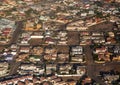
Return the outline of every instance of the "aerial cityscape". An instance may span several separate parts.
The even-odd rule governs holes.
[[[120,85],[120,0],[0,0],[0,85]]]

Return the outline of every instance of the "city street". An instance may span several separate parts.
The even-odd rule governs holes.
[[[120,80],[120,39],[120,22],[119,17],[116,17],[120,11],[119,5],[116,5],[114,2],[118,0],[15,0],[7,1],[2,0],[0,11],[1,20],[3,18],[16,22],[12,27],[12,23],[8,24],[13,28],[7,29],[7,23],[2,21],[1,22],[0,34],[1,43],[6,42],[5,44],[0,44],[0,57],[3,64],[0,68],[2,69],[0,73],[2,74],[1,78],[6,76],[2,76],[7,73],[7,76],[21,75],[28,74],[32,76],[37,78],[36,79],[32,78],[32,83],[37,84],[33,81],[39,78],[40,83],[42,80],[41,75],[46,78],[50,75],[53,75],[58,77],[65,82],[69,80],[72,80],[80,83],[77,85],[111,85],[118,80]],[[105,76],[101,76],[103,71],[109,74],[105,73]],[[114,75],[109,72],[114,70]],[[87,79],[82,79],[85,75]],[[116,75],[119,76],[115,81]],[[62,85],[69,85],[67,84],[59,84]],[[19,80],[20,83],[24,81]],[[70,85],[76,85],[70,83]],[[56,84],[52,83],[55,85],[60,85]],[[18,83],[14,85],[19,85]],[[12,6],[10,2],[12,2]],[[115,25],[115,23],[119,23]],[[11,9],[8,8],[11,7]],[[8,84],[3,84],[6,85]]]
[[[84,49],[85,49],[85,53],[87,58],[87,70],[88,76],[89,76],[94,79],[94,80],[102,85],[107,85],[103,82],[105,81],[100,80],[102,79],[97,76],[99,76],[99,72],[102,71],[108,71],[113,69],[120,70],[119,67],[120,69],[120,62],[108,62],[104,64],[102,64],[94,63],[92,53],[92,51],[89,46],[85,46]]]

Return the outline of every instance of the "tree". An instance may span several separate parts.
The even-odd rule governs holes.
[[[97,10],[96,15],[96,17],[99,18],[103,18],[103,16],[102,12],[98,12]]]
[[[11,9],[14,11],[17,11],[16,7],[15,7]]]
[[[96,1],[95,4],[98,6],[102,7],[103,5],[104,4],[100,1]]]
[[[59,12],[61,11],[61,7],[59,6],[57,6],[56,11]]]
[[[31,8],[26,11],[25,12],[26,15],[29,16],[30,16],[30,15],[33,11],[33,9]]]

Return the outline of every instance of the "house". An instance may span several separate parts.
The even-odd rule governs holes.
[[[0,62],[0,77],[7,75],[7,72],[9,72],[8,68],[9,66],[10,65],[6,62]]]
[[[116,56],[114,56],[112,60],[115,61],[120,61],[120,56],[118,55]]]
[[[58,33],[58,37],[66,37],[67,36],[67,32],[65,31],[61,31]]]
[[[35,83],[40,83],[40,79],[35,77],[34,77],[32,81],[28,80],[25,81],[26,85],[28,85],[28,83],[32,83],[30,82]]]
[[[96,39],[92,41],[97,44],[105,43],[105,39],[104,38],[102,39]]]
[[[14,55],[12,54],[8,54],[4,56],[5,58],[5,60],[9,61],[13,60]]]
[[[55,70],[56,72],[56,66],[57,68],[56,64],[47,64],[46,67],[47,70]]]
[[[83,36],[82,39],[87,40],[89,40],[93,37],[89,36]]]
[[[120,0],[116,0],[116,2],[120,2]]]
[[[19,47],[15,44],[12,44],[11,47],[10,47],[13,52],[16,52],[18,48]]]
[[[60,74],[64,74],[69,75],[69,71],[72,69],[72,65],[65,64],[67,65],[61,65],[59,66],[59,70]]]
[[[18,55],[18,56],[16,60],[17,62],[22,61],[23,61],[30,56],[28,55],[30,54],[22,54]]]
[[[88,14],[93,15],[95,14],[93,10],[90,10]]]
[[[61,53],[60,55],[59,53],[57,59],[62,62],[67,62],[69,59],[69,54],[65,54]]]
[[[19,52],[22,53],[29,53],[30,51],[30,47],[25,47],[21,46],[19,49]]]
[[[96,82],[92,81],[94,80],[87,76],[84,78],[83,79],[80,83],[84,84],[82,85],[89,84],[94,84]]]
[[[103,36],[104,35],[103,32],[92,32],[92,36]]]
[[[77,75],[83,76],[86,72],[86,67],[84,66],[77,66]]]
[[[79,33],[81,34],[79,35],[84,36],[88,36],[92,33],[85,31]]]
[[[19,78],[13,78],[15,79],[11,79],[14,84],[17,84],[19,80]]]
[[[23,32],[20,37],[20,41],[21,39],[20,43],[23,44],[28,44],[29,39],[30,41],[30,37],[32,33],[33,32]]]
[[[80,42],[80,45],[88,45],[92,44],[92,40],[83,40],[83,38]]]
[[[45,39],[45,43],[48,44],[55,44],[55,40],[54,39],[50,37],[46,37]]]
[[[45,49],[45,53],[48,54],[56,53],[56,49],[51,47],[46,47]]]
[[[98,60],[100,61],[104,60],[102,61],[110,61],[110,54],[106,52],[105,54],[98,54]]]
[[[44,60],[51,61],[51,60],[54,61],[57,59],[57,54],[53,54],[51,55],[48,54],[44,55]]]
[[[71,62],[83,62],[84,60],[84,56],[82,55],[76,55],[71,57]]]
[[[53,80],[56,82],[61,82],[63,80],[60,78],[58,78]]]
[[[115,34],[112,32],[108,32],[108,35],[113,38],[115,37]]]
[[[115,73],[117,72],[113,70],[109,71],[101,71],[100,73],[101,77],[104,81],[106,84],[113,84],[111,83],[119,79],[120,78],[119,73]]]
[[[59,39],[58,42],[58,44],[63,44],[61,45],[66,44],[67,44],[67,40],[68,36],[67,38],[67,32],[65,31],[60,31],[57,36],[57,39]]]
[[[44,38],[43,32],[33,32],[33,34],[29,37],[32,39],[40,39]]]
[[[31,37],[29,38],[34,39],[40,39],[45,37],[43,36],[35,35],[31,35]]]
[[[83,54],[83,47],[81,46],[72,46],[71,49],[71,54],[74,55],[79,55]]]
[[[56,66],[57,68],[56,64],[47,64],[46,67],[46,74],[48,74],[48,75],[53,73],[56,72],[56,68],[57,70]]]
[[[79,26],[69,26],[65,29],[67,30],[71,30],[69,31],[73,30],[77,30],[84,31],[88,29],[88,28],[83,26],[82,24],[79,28]]]
[[[31,50],[32,54],[35,55],[41,55],[43,53],[44,49],[43,47],[39,46],[35,47],[34,46]]]
[[[30,61],[33,62],[40,62],[41,58],[40,60],[40,56],[37,56],[31,55],[29,58]]]
[[[9,35],[12,30],[12,28],[5,28],[2,30],[4,35]]]
[[[45,39],[47,37],[51,37],[53,33],[53,31],[47,31],[44,33]]]
[[[76,82],[78,81],[73,81],[75,80],[71,81],[68,81],[67,84],[70,85],[76,85]]]
[[[114,50],[114,54],[119,54],[120,52],[120,46],[116,46],[112,49]]]
[[[0,82],[0,85],[7,85],[5,81],[4,82]]]
[[[109,75],[104,76],[105,83],[110,83],[108,84],[112,83],[112,81],[118,80],[120,77],[119,75],[111,75],[107,74]]]
[[[102,47],[100,48],[96,48],[95,52],[96,54],[103,53],[104,54],[107,50],[107,48],[106,47]]]
[[[20,66],[20,69],[23,70],[34,70],[32,71],[36,70],[37,67],[35,65],[31,64],[24,64]]]
[[[111,37],[107,37],[106,39],[106,43],[104,44],[115,44],[116,42],[116,40],[115,39]]]
[[[87,13],[81,13],[81,17],[86,17],[87,15]]]
[[[25,85],[34,85],[33,82],[33,80],[30,80],[26,79],[25,81]]]
[[[67,41],[65,40],[63,41],[58,41],[58,44],[61,45],[67,45]]]
[[[17,71],[18,73],[23,75],[24,74],[34,74],[32,73],[39,74],[43,74],[44,72],[44,68],[39,66],[37,66],[33,64],[29,64],[31,63],[27,64],[22,64]]]
[[[25,85],[25,83],[21,81],[18,81],[17,85]]]
[[[40,29],[35,29],[35,23],[31,21],[27,21],[25,24],[25,26],[24,30],[29,31],[36,31]]]
[[[8,85],[15,84],[13,85],[17,84],[18,85],[18,83],[23,82],[24,84],[25,85],[25,80],[32,80],[34,78],[31,76],[27,75],[23,75],[21,76],[16,76],[18,77],[12,76],[11,78],[9,75],[7,79],[6,77],[6,80],[0,82],[0,85]]]
[[[9,80],[5,82],[9,85],[14,83],[12,81],[12,80]]]

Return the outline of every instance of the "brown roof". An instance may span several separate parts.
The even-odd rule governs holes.
[[[21,81],[18,81],[17,85],[25,85],[25,83]]]

